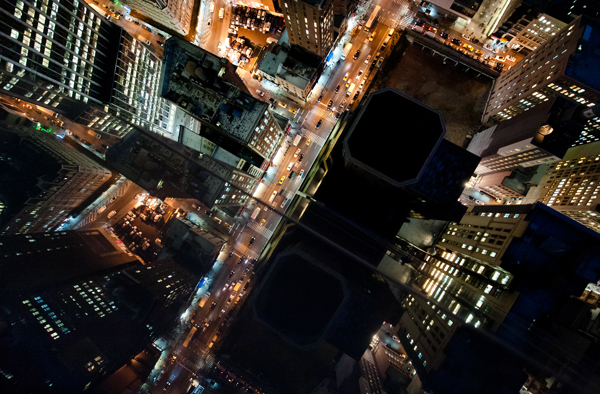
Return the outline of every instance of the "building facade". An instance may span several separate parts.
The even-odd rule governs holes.
[[[0,78],[5,93],[49,109],[99,132],[122,136],[130,130],[132,124],[165,134],[172,133],[169,120],[172,110],[169,103],[165,103],[157,94],[161,62],[152,52],[120,27],[108,21],[82,0],[64,2],[42,1],[17,1],[9,13],[2,13],[0,33],[6,44],[0,47],[0,66],[3,72]]]
[[[495,82],[482,119],[485,124],[489,119],[497,122],[507,120],[540,104],[555,96],[559,95],[590,108],[586,126],[575,145],[579,145],[600,140],[600,119],[594,111],[596,103],[600,102],[600,85],[594,76],[593,67],[587,64],[600,65],[594,53],[596,45],[600,42],[600,22],[586,17],[579,17],[520,62],[518,66],[504,72]]]
[[[285,18],[290,44],[300,46],[311,52],[316,54],[321,57],[326,57],[333,44],[334,24],[334,17],[333,8],[334,0],[302,0],[298,1],[282,0],[281,7]]]
[[[3,39],[0,48],[0,61],[2,89],[8,94],[53,110],[73,120],[91,104],[103,104],[109,102],[110,98],[116,54],[114,43],[119,41],[122,29],[112,24],[93,10],[82,0],[55,2],[50,0],[34,1],[18,1],[5,3],[1,17],[0,35]]]
[[[503,38],[508,39],[507,47],[524,54],[528,55],[560,32],[566,25],[568,24],[549,15],[533,11],[519,17],[510,28],[507,34]]]
[[[600,180],[600,141],[586,146],[575,147],[570,150],[564,160],[552,164],[542,179],[537,190],[528,195],[524,202],[539,201],[571,218],[594,231],[600,232]]]
[[[150,24],[154,21],[170,29],[179,33],[184,36],[189,33],[191,24],[191,17],[195,0],[160,0],[156,1],[140,0],[126,0],[122,2],[132,9],[146,16]]]
[[[111,178],[111,172],[82,153],[64,143],[59,139],[36,127],[32,124],[27,125],[9,124],[3,119],[0,124],[1,143],[0,147],[2,158],[5,163],[12,163],[12,169],[7,174],[6,186],[10,185],[10,193],[6,190],[4,194],[6,207],[4,212],[7,216],[1,234],[12,234],[51,231],[61,225],[71,212],[88,198],[98,188]]]

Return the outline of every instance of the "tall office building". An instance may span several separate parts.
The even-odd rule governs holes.
[[[333,8],[334,0],[282,0],[281,5],[282,11],[285,17],[290,44],[294,45],[298,45],[322,57],[327,56],[333,44],[334,26],[334,17]]]
[[[520,6],[509,18],[504,24],[509,28],[508,31],[502,38],[508,40],[507,47],[526,55],[528,55],[561,31],[567,24],[567,23],[533,9],[528,6]]]
[[[95,11],[82,0],[61,2],[50,0],[5,2],[0,20],[0,35],[3,39],[0,48],[0,84],[6,93],[37,105],[45,107],[72,120],[101,132],[122,135],[129,131],[132,123],[152,130],[169,131],[168,106],[156,95],[161,61],[140,43],[118,26],[111,23]]]
[[[562,161],[551,164],[536,189],[532,190],[522,202],[539,201],[547,205],[595,231],[600,232],[600,141],[591,144],[571,148],[567,153]]]
[[[539,203],[530,205],[471,206],[460,222],[450,224],[433,254],[426,254],[416,250],[405,259],[409,268],[406,283],[426,293],[436,304],[408,294],[403,300],[405,312],[400,321],[398,335],[426,390],[456,393],[470,392],[469,386],[490,393],[516,390],[535,381],[541,381],[560,392],[577,392],[596,387],[599,376],[594,369],[599,366],[594,357],[600,332],[592,310],[596,306],[585,302],[585,289],[598,280],[600,254],[597,248],[600,236],[545,205]],[[507,346],[500,346],[475,330],[463,327],[462,322],[493,334]]]
[[[475,135],[468,147],[469,151],[483,158],[474,173],[478,175],[474,186],[499,200],[506,199],[520,199],[527,195],[529,188],[536,185],[548,164],[561,160],[569,149],[578,139],[585,126],[585,118],[581,113],[588,108],[559,96],[542,103],[531,110],[520,114],[511,119],[495,125]]]
[[[484,123],[491,119],[498,121],[507,120],[538,105],[552,97],[559,95],[586,106],[590,107],[587,124],[575,145],[589,143],[600,139],[600,118],[594,112],[596,103],[600,103],[600,84],[596,77],[596,71],[600,65],[600,61],[595,52],[600,40],[600,22],[584,16],[576,19],[511,69],[504,72],[495,82],[483,116]]]
[[[107,375],[120,368],[172,325],[188,302],[189,297],[199,279],[167,259],[148,265],[143,265],[133,256],[124,252],[122,244],[102,229],[92,229],[85,231],[69,231],[2,236],[0,240],[0,254],[2,258],[0,296],[1,302],[0,371],[0,387],[6,392],[72,393],[90,391]]]
[[[3,11],[0,17],[0,35],[3,39],[0,48],[1,88],[8,94],[53,110],[73,120],[92,103],[101,105],[110,101],[114,69],[117,53],[115,46],[121,34],[121,28],[110,23],[93,10],[82,0],[76,0],[60,2],[50,0],[17,1],[3,2]]]
[[[244,83],[235,71],[235,67],[225,59],[220,58],[205,50],[181,39],[173,37],[165,43],[165,51],[160,83],[160,95],[180,108],[182,115],[175,118],[182,120],[175,122],[175,127],[187,129],[188,133],[182,133],[177,140],[201,152],[255,176],[262,174],[276,150],[283,133],[267,103],[255,99],[248,91]]]
[[[71,211],[82,203],[99,187],[111,178],[111,172],[85,155],[27,119],[3,112],[0,122],[0,166],[3,180],[0,194],[0,198],[5,206],[0,217],[0,234],[8,234],[53,231],[70,215]]]
[[[259,182],[259,179],[232,165],[205,154],[189,146],[194,143],[178,143],[150,132],[139,130],[133,130],[106,152],[106,160],[110,165],[129,179],[160,199],[170,198],[195,198],[209,208],[216,206],[225,207],[239,207],[246,204],[251,193]],[[183,135],[189,135],[193,138],[199,136],[188,130]]]
[[[150,25],[154,21],[185,36],[190,32],[191,20],[192,11],[196,0],[161,0],[157,1],[139,0],[123,0],[124,4],[146,16]]]

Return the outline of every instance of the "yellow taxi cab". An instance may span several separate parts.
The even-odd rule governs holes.
[[[307,146],[311,144],[312,140],[311,138],[308,138],[306,142],[306,144]]]
[[[475,50],[474,49],[474,47],[468,44],[464,44],[463,47],[468,50],[471,51]]]
[[[292,108],[289,108],[289,111],[294,114],[298,113],[296,112],[298,111]]]
[[[277,103],[284,108],[288,107],[287,106],[286,104],[280,101],[280,102]]]
[[[262,219],[261,224],[260,222],[259,227],[263,227],[266,221],[266,219]]]
[[[480,56],[484,55],[484,52],[480,50],[476,50],[476,54]]]
[[[348,79],[345,85],[347,87],[349,87],[351,85],[352,81],[352,79]]]
[[[283,184],[284,180],[285,182],[286,176],[284,175],[280,178],[279,183],[279,184]]]

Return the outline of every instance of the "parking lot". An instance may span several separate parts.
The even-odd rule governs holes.
[[[165,223],[166,218],[170,217],[167,205],[163,203],[158,203],[149,205],[143,204],[138,206],[130,211],[116,223],[113,226],[114,232],[131,252],[136,254],[146,261],[151,262],[155,260],[163,248],[161,234],[160,232]]]

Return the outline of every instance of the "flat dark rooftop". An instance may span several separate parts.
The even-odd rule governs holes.
[[[281,333],[301,345],[317,342],[343,300],[344,295],[340,281],[336,278],[322,269],[298,255],[290,255],[280,260],[274,269],[266,286],[262,288],[257,298],[256,307],[259,317]]]
[[[393,89],[388,88],[372,94],[368,99],[355,121],[345,142],[347,151],[355,164],[371,168],[398,183],[407,182],[416,178],[445,133],[445,129],[442,118],[439,112]]]

